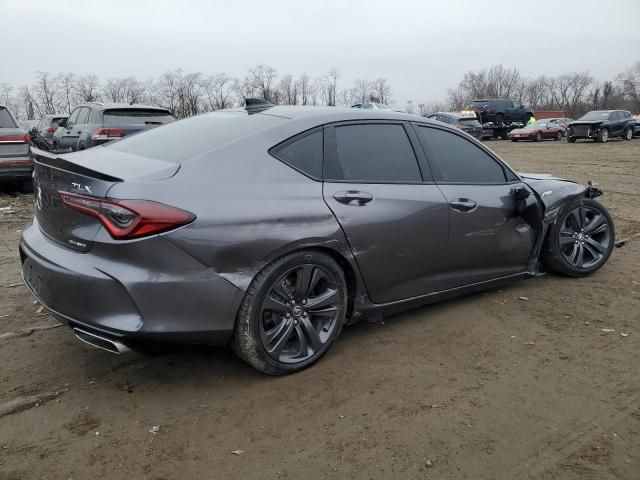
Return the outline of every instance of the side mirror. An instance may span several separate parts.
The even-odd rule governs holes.
[[[58,127],[66,127],[67,123],[67,119],[62,119],[58,121]]]

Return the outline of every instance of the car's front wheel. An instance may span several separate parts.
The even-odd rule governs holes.
[[[576,277],[591,274],[600,268],[608,260],[614,245],[615,230],[613,221],[607,209],[597,201],[589,198],[580,198],[566,205],[560,213],[556,222],[551,225],[545,244],[542,257],[543,262],[550,270]]]
[[[576,137],[571,136],[567,136],[567,141],[570,143],[575,143],[576,141]]]
[[[554,140],[558,141],[562,140],[562,136],[563,136],[561,131],[558,131],[555,137],[554,136]]]
[[[624,130],[622,138],[625,140],[629,141],[631,140],[633,136],[633,132],[631,128],[629,127],[628,127]]]
[[[609,135],[608,129],[604,128],[598,131],[596,141],[600,143],[606,143],[608,139]]]
[[[293,373],[312,364],[324,355],[341,331],[346,316],[348,296],[344,273],[338,263],[330,256],[317,250],[304,250],[287,255],[266,266],[253,280],[240,307],[235,328],[233,345],[236,352],[243,360],[262,372],[273,375]]]

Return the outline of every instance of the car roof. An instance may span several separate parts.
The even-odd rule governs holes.
[[[353,120],[368,119],[405,120],[403,121],[423,121],[428,119],[415,115],[383,109],[362,109],[341,107],[323,106],[288,106],[270,106],[251,108],[232,108],[223,110],[220,112],[234,112],[250,114],[257,113],[276,116],[291,119],[300,119],[316,117],[324,123]]]
[[[115,102],[111,103],[99,102],[85,102],[78,105],[79,106],[83,106],[92,107],[100,110],[115,109],[152,109],[166,111],[170,111],[164,107],[160,107],[156,105],[142,104],[117,103]]]

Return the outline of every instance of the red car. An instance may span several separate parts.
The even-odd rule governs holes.
[[[515,142],[522,140],[529,140],[538,142],[544,139],[552,139],[557,141],[562,139],[563,135],[562,129],[559,125],[543,120],[541,120],[522,128],[511,130],[508,135],[511,140]]]
[[[0,105],[0,184],[13,183],[18,183],[22,192],[31,192],[33,187],[32,180],[33,163],[32,161],[29,140],[29,136],[18,124],[15,118],[11,113],[4,105]]]

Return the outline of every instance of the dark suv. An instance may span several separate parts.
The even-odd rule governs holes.
[[[471,106],[471,110],[473,110],[481,121],[481,123],[493,122],[494,124],[499,126],[505,123],[510,123],[514,122],[526,124],[533,115],[533,110],[529,107],[525,106],[518,101],[503,99],[483,99],[474,101]]]
[[[137,132],[152,127],[172,122],[176,119],[164,108],[149,105],[106,103],[91,102],[79,105],[71,113],[68,119],[59,121],[59,127],[53,136],[53,149],[57,151],[75,151],[87,149]]]
[[[469,134],[478,140],[481,140],[483,131],[482,126],[475,115],[471,116],[464,113],[456,112],[438,112],[426,117],[443,122],[453,126]]]
[[[573,143],[578,139],[593,139],[598,142],[605,143],[610,137],[620,137],[626,140],[631,140],[635,129],[636,121],[630,112],[622,110],[602,110],[589,112],[576,121],[572,122],[568,125],[567,136],[568,142]]]

